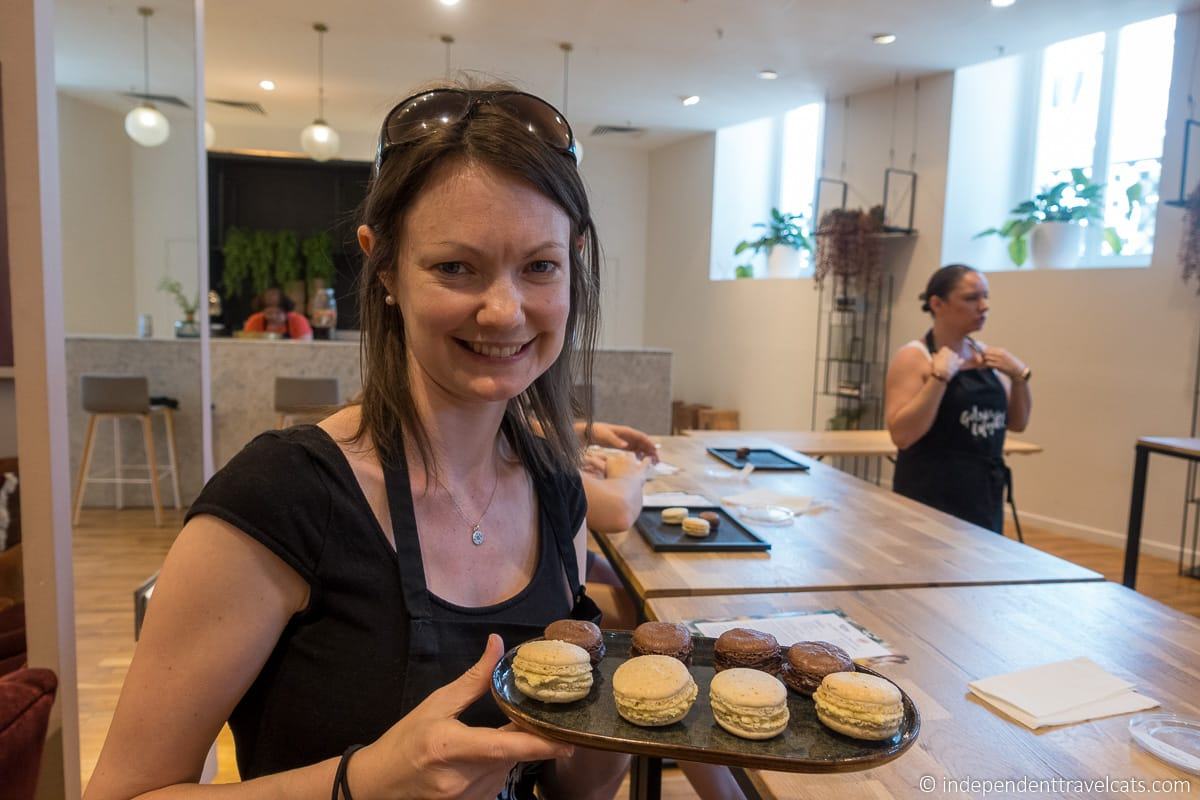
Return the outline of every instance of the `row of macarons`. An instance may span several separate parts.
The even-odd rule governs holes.
[[[716,531],[720,524],[720,516],[714,511],[703,511],[693,517],[687,507],[669,507],[662,510],[661,517],[663,524],[672,525],[680,525],[685,535],[696,538],[703,538]]]
[[[902,694],[886,679],[855,671],[854,663],[843,649],[825,642],[801,642],[782,650],[772,634],[741,627],[723,633],[714,644],[714,667],[717,672],[710,685],[710,701],[715,721],[728,732],[746,739],[766,739],[776,736],[788,727],[787,688],[813,698],[818,719],[829,728],[857,739],[884,740],[896,735],[903,721]],[[676,623],[650,622],[640,625],[633,633],[630,659],[620,665],[613,675],[613,692],[618,714],[633,724],[650,727],[673,724],[685,718],[699,692],[689,670],[694,646],[688,628]],[[513,663],[515,683],[521,692],[543,702],[571,702],[587,696],[592,686],[591,668],[604,657],[603,637],[595,624],[575,620],[561,620],[546,627],[544,640],[519,647]]]

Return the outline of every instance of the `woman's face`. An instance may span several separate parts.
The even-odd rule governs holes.
[[[560,207],[520,179],[482,165],[458,160],[437,171],[404,216],[400,232],[397,270],[387,284],[403,316],[411,370],[423,374],[448,394],[461,400],[506,401],[521,393],[552,365],[562,351],[570,302],[570,219]]]
[[[986,279],[978,272],[970,271],[963,274],[946,298],[932,298],[931,304],[936,320],[951,329],[964,335],[981,330],[984,326],[989,308],[989,288]]]

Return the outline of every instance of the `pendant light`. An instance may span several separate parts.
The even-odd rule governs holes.
[[[337,132],[327,124],[324,117],[323,62],[323,37],[329,28],[323,23],[313,23],[313,29],[318,35],[318,113],[316,119],[301,132],[301,145],[303,150],[316,161],[326,161],[336,156],[339,150],[340,138]]]
[[[127,135],[135,142],[144,147],[155,147],[164,143],[169,136],[170,128],[168,120],[151,102],[145,100],[125,116],[124,125]],[[143,94],[149,95],[148,22],[154,10],[147,7],[140,7],[136,10],[143,20]]]
[[[563,53],[563,97],[561,111],[564,117],[567,117],[568,112],[569,82],[569,56],[573,49],[573,45],[567,41],[559,44],[560,49]],[[583,156],[583,148],[582,144],[577,137],[573,137],[572,149],[576,161],[577,167],[581,164]]]

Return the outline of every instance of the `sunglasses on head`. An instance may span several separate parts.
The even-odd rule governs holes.
[[[374,170],[377,175],[385,159],[396,149],[434,131],[457,124],[474,112],[479,105],[496,106],[521,123],[532,134],[551,147],[577,161],[573,133],[565,117],[549,103],[534,95],[514,90],[475,92],[451,88],[429,90],[403,100],[389,112],[382,127],[377,147]]]

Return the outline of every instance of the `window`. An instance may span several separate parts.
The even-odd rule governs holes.
[[[768,220],[774,207],[784,214],[801,214],[800,226],[807,235],[812,229],[812,202],[819,161],[823,121],[822,104],[814,103],[791,110],[781,115],[763,118],[717,130],[713,195],[713,221],[710,260],[710,279],[725,280],[738,277],[738,268],[748,266],[752,277],[798,278],[811,272],[811,253],[782,247],[769,259],[766,252],[733,254],[739,242],[756,239],[763,230],[753,226]]]
[[[1095,183],[1104,184],[1103,223],[1086,226],[1083,266],[1147,266],[1152,252],[1174,42],[1175,16],[1169,15],[1125,26],[1119,30],[1092,34],[1051,45],[1042,54],[1034,163],[1031,195],[1039,193],[1070,177],[1072,169],[1079,169]],[[1122,244],[1118,254],[1103,234],[1106,227],[1113,227]]]

